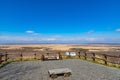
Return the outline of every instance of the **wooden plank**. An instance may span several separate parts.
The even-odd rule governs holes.
[[[68,73],[72,73],[72,71],[68,68],[62,68],[60,69],[53,69],[48,71],[48,72],[50,75],[53,74],[61,74]]]
[[[109,57],[120,58],[120,56],[111,55],[105,54],[105,55]],[[104,54],[103,53],[103,55],[104,55]]]
[[[59,60],[60,59],[59,56],[44,56],[44,60]]]
[[[96,59],[102,60],[105,61],[106,59],[94,57]]]
[[[120,62],[116,62],[107,60],[107,62],[109,62],[113,64],[120,64]]]

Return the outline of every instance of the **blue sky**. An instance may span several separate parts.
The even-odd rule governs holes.
[[[120,43],[120,1],[118,0],[0,0],[0,43]]]

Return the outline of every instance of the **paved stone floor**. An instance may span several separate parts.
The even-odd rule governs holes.
[[[120,69],[113,68],[105,66],[102,65],[89,62],[77,59],[65,59],[67,60],[50,61],[43,61],[45,62],[39,61],[34,61],[18,62],[13,62],[0,69],[0,80],[53,80],[49,77],[48,70],[50,69],[67,68],[71,69],[72,71],[72,75],[69,77],[64,78],[63,76],[60,76],[54,80],[120,80]]]

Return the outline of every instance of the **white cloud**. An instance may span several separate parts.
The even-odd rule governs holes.
[[[22,42],[20,43],[25,42],[29,42],[33,43],[38,42],[48,42],[55,41],[57,39],[53,37],[45,37],[41,36],[37,37],[33,36],[0,36],[0,44],[1,42],[5,43],[7,43],[11,42],[9,43],[13,42],[11,43],[18,42]]]
[[[85,38],[84,40],[92,42],[96,41],[100,42],[98,41],[103,41],[107,39],[104,38]]]
[[[26,33],[30,33],[31,34],[35,32],[31,30],[27,30]]]
[[[39,33],[33,33],[33,35],[39,35]]]
[[[86,41],[96,41],[98,39],[94,38],[85,38]]]
[[[48,38],[45,40],[50,41],[55,41],[57,39],[55,38]]]
[[[86,33],[89,34],[90,34],[94,32],[94,30],[91,30]]]
[[[120,32],[120,29],[116,29],[116,32]]]
[[[68,36],[63,36],[57,37],[59,36],[51,35],[52,36],[47,35],[43,36],[45,35],[34,36],[30,36],[26,35],[27,36],[23,35],[25,36],[4,36],[6,35],[2,36],[4,35],[0,36],[0,43],[47,43],[45,42],[50,43],[90,43],[88,42],[92,43],[90,42],[95,43],[93,42],[97,43],[101,43],[100,42],[104,43],[115,42],[113,43],[118,42],[120,41],[120,38],[109,38],[95,37],[88,37],[76,36],[72,36],[66,37]]]
[[[34,32],[36,31],[31,30],[27,30],[26,33],[34,35],[39,35],[39,33]]]

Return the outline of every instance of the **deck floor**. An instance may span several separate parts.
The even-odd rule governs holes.
[[[0,69],[0,80],[53,80],[49,77],[48,70],[53,69],[64,68],[68,68],[72,70],[72,75],[69,77],[65,78],[61,76],[60,76],[54,80],[120,80],[120,69],[113,68],[104,66],[102,65],[89,62],[77,59],[67,59],[65,60],[48,61],[34,61],[18,62],[13,62]]]

